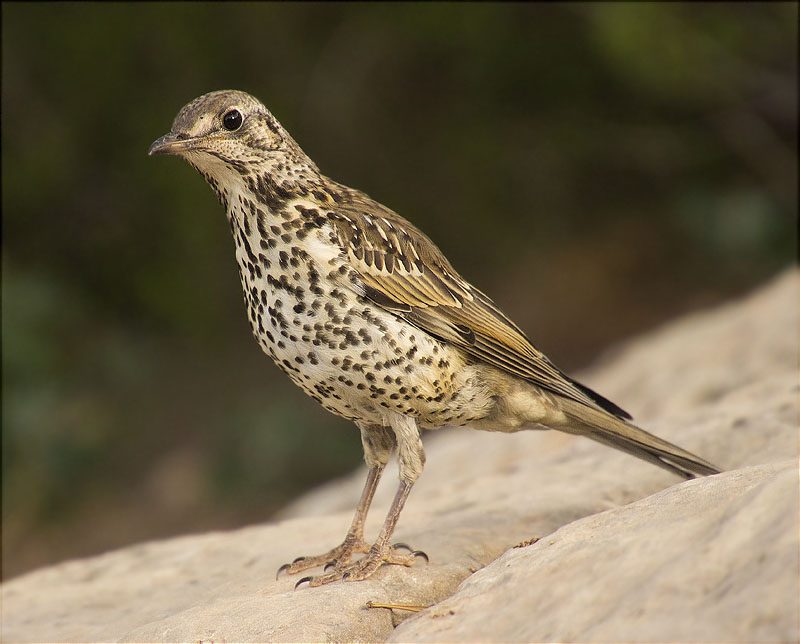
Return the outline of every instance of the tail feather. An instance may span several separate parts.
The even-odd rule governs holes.
[[[575,423],[557,429],[584,436],[606,445],[628,453],[688,479],[701,475],[718,474],[721,470],[707,461],[642,429],[604,411],[592,408],[571,400],[560,399],[563,412]]]

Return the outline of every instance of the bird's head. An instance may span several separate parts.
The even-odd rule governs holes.
[[[243,91],[223,90],[209,93],[195,99],[183,107],[175,118],[170,132],[150,145],[149,154],[170,154],[182,157],[208,178],[224,184],[238,176],[261,173],[279,173],[290,179],[301,177],[309,172],[318,174],[316,167],[281,125],[261,102]]]

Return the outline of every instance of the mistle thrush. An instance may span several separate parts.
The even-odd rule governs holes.
[[[332,413],[355,422],[361,433],[368,478],[353,521],[342,544],[321,556],[302,557],[280,569],[292,574],[325,564],[327,573],[302,579],[316,586],[340,579],[364,580],[383,563],[411,565],[419,552],[403,552],[389,541],[403,506],[426,461],[419,430],[459,425],[500,432],[550,428],[584,436],[621,450],[687,478],[719,472],[714,465],[631,424],[629,414],[594,391],[570,378],[541,353],[489,297],[463,279],[435,244],[414,225],[366,195],[327,178],[260,101],[241,91],[216,91],[195,99],[180,110],[169,133],[153,143],[148,153],[179,155],[202,174],[227,212],[252,332],[265,353],[304,391]],[[398,454],[400,485],[376,542],[368,546],[363,537],[364,520],[384,466],[395,446]],[[354,561],[353,553],[367,553]]]

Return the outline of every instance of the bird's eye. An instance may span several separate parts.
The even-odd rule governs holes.
[[[241,113],[237,109],[232,109],[223,116],[223,127],[229,131],[236,131],[241,127],[243,120]]]

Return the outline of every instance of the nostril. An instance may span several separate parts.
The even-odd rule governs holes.
[[[178,140],[184,140],[189,138],[187,134],[183,133],[179,133],[174,137]]]

